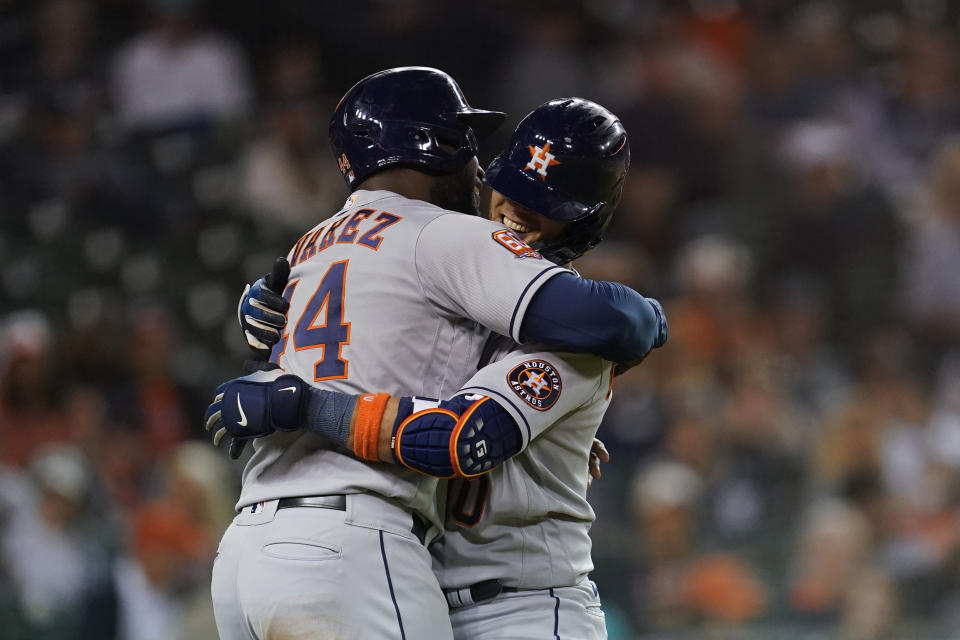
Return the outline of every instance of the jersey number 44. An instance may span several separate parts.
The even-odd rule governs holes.
[[[350,323],[343,320],[346,276],[349,260],[343,260],[330,265],[295,326],[291,340],[287,329],[274,347],[271,356],[271,362],[277,364],[290,343],[294,350],[321,349],[320,358],[314,365],[314,381],[320,381],[347,378],[349,362],[342,357],[342,347],[350,343]],[[298,280],[289,283],[283,293],[283,297],[290,301],[298,284]]]

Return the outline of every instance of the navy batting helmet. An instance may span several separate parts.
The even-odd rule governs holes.
[[[348,187],[353,188],[374,172],[392,166],[406,166],[434,174],[447,174],[459,172],[478,151],[476,135],[482,136],[496,129],[504,121],[505,113],[471,108],[453,77],[439,70],[426,67],[400,67],[379,72],[366,77],[353,86],[339,102],[330,121],[329,134],[330,143]]]
[[[519,124],[511,139],[510,147],[494,159],[484,177],[490,187],[511,200],[548,218],[573,223],[561,238],[536,247],[540,253],[552,261],[561,264],[574,260],[598,244],[610,221],[621,196],[629,164],[630,157],[626,131],[617,117],[602,106],[580,97],[551,100],[532,111]]]

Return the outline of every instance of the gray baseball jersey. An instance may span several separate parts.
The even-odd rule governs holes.
[[[542,347],[528,346],[512,351],[500,360],[484,367],[463,388],[464,392],[492,397],[521,425],[524,450],[488,474],[475,479],[450,482],[445,536],[433,546],[434,568],[443,589],[459,589],[484,580],[498,579],[506,586],[528,589],[542,589],[578,585],[592,569],[590,527],[595,515],[586,498],[590,446],[611,398],[611,364],[593,355],[546,352]]]
[[[348,200],[343,210],[304,235],[288,255],[292,269],[285,295],[290,301],[286,331],[274,350],[274,359],[285,369],[320,387],[351,393],[375,391],[438,398],[451,396],[475,371],[489,329],[517,339],[527,305],[540,286],[552,276],[567,271],[541,258],[508,230],[488,220],[447,211],[426,202],[407,199],[391,192],[358,190]],[[255,441],[253,455],[245,467],[239,507],[278,498],[330,494],[377,493],[442,527],[435,497],[438,480],[392,465],[366,463],[334,450],[321,437],[305,432],[275,434]]]

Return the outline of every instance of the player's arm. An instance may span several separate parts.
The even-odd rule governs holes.
[[[424,227],[418,240],[414,258],[425,300],[443,312],[471,319],[499,334],[512,337],[517,342],[547,344],[559,351],[588,353],[616,362],[635,361],[666,341],[667,323],[659,304],[620,284],[582,279],[570,270],[551,263],[544,259],[509,230],[487,220],[451,214],[439,217]]]
[[[470,318],[500,334],[512,336],[517,342],[548,344],[561,351],[593,354],[614,362],[635,362],[667,341],[667,321],[660,304],[619,283],[582,279],[569,270],[550,263],[503,229],[488,221],[462,216],[449,215],[440,217],[425,228],[419,240],[414,257],[426,299],[452,314]],[[244,291],[237,311],[246,342],[256,353],[266,353],[279,339],[286,322],[287,301],[260,279]]]
[[[239,439],[259,438],[277,431],[295,431],[305,429],[364,460],[396,464],[436,477],[474,477],[488,472],[525,448],[530,441],[555,421],[605,387],[602,381],[606,367],[596,360],[567,375],[567,388],[560,383],[561,365],[554,366],[538,354],[518,354],[484,368],[449,400],[441,401],[376,394],[355,395],[314,388],[292,374],[241,378],[222,385],[207,413],[207,430],[215,430],[215,445],[226,432]],[[539,409],[514,388],[532,381],[542,396]],[[535,372],[526,364],[537,362]],[[565,362],[552,356],[552,362]],[[529,372],[534,378],[523,377]]]
[[[546,281],[531,299],[520,328],[520,341],[549,344],[563,351],[594,354],[613,362],[631,362],[642,358],[652,349],[662,346],[667,340],[668,331],[665,313],[657,300],[645,297],[625,285],[613,282],[584,279],[570,273],[560,273]]]
[[[214,445],[226,434],[241,440],[263,437],[276,432],[308,431],[325,438],[335,445],[366,461],[399,464],[428,475],[443,477],[472,477],[489,471],[522,449],[522,434],[513,417],[487,397],[461,394],[445,401],[375,394],[354,395],[315,388],[296,376],[287,374],[270,379],[261,374],[230,380],[219,387],[205,417],[207,431],[214,431]]]

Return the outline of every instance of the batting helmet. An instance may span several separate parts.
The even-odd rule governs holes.
[[[506,197],[548,218],[573,223],[561,238],[535,248],[551,261],[561,264],[574,260],[598,244],[620,199],[629,165],[630,154],[626,131],[617,117],[602,106],[580,97],[551,100],[535,109],[520,122],[506,151],[495,158],[486,171],[485,180],[495,190]]]
[[[362,79],[345,94],[336,107],[329,126],[329,140],[347,185],[352,189],[374,172],[392,166],[407,166],[438,175],[458,172],[476,155],[478,148],[475,134],[482,136],[496,129],[505,118],[505,113],[471,108],[454,79],[442,71],[426,67],[400,67],[379,72]]]

